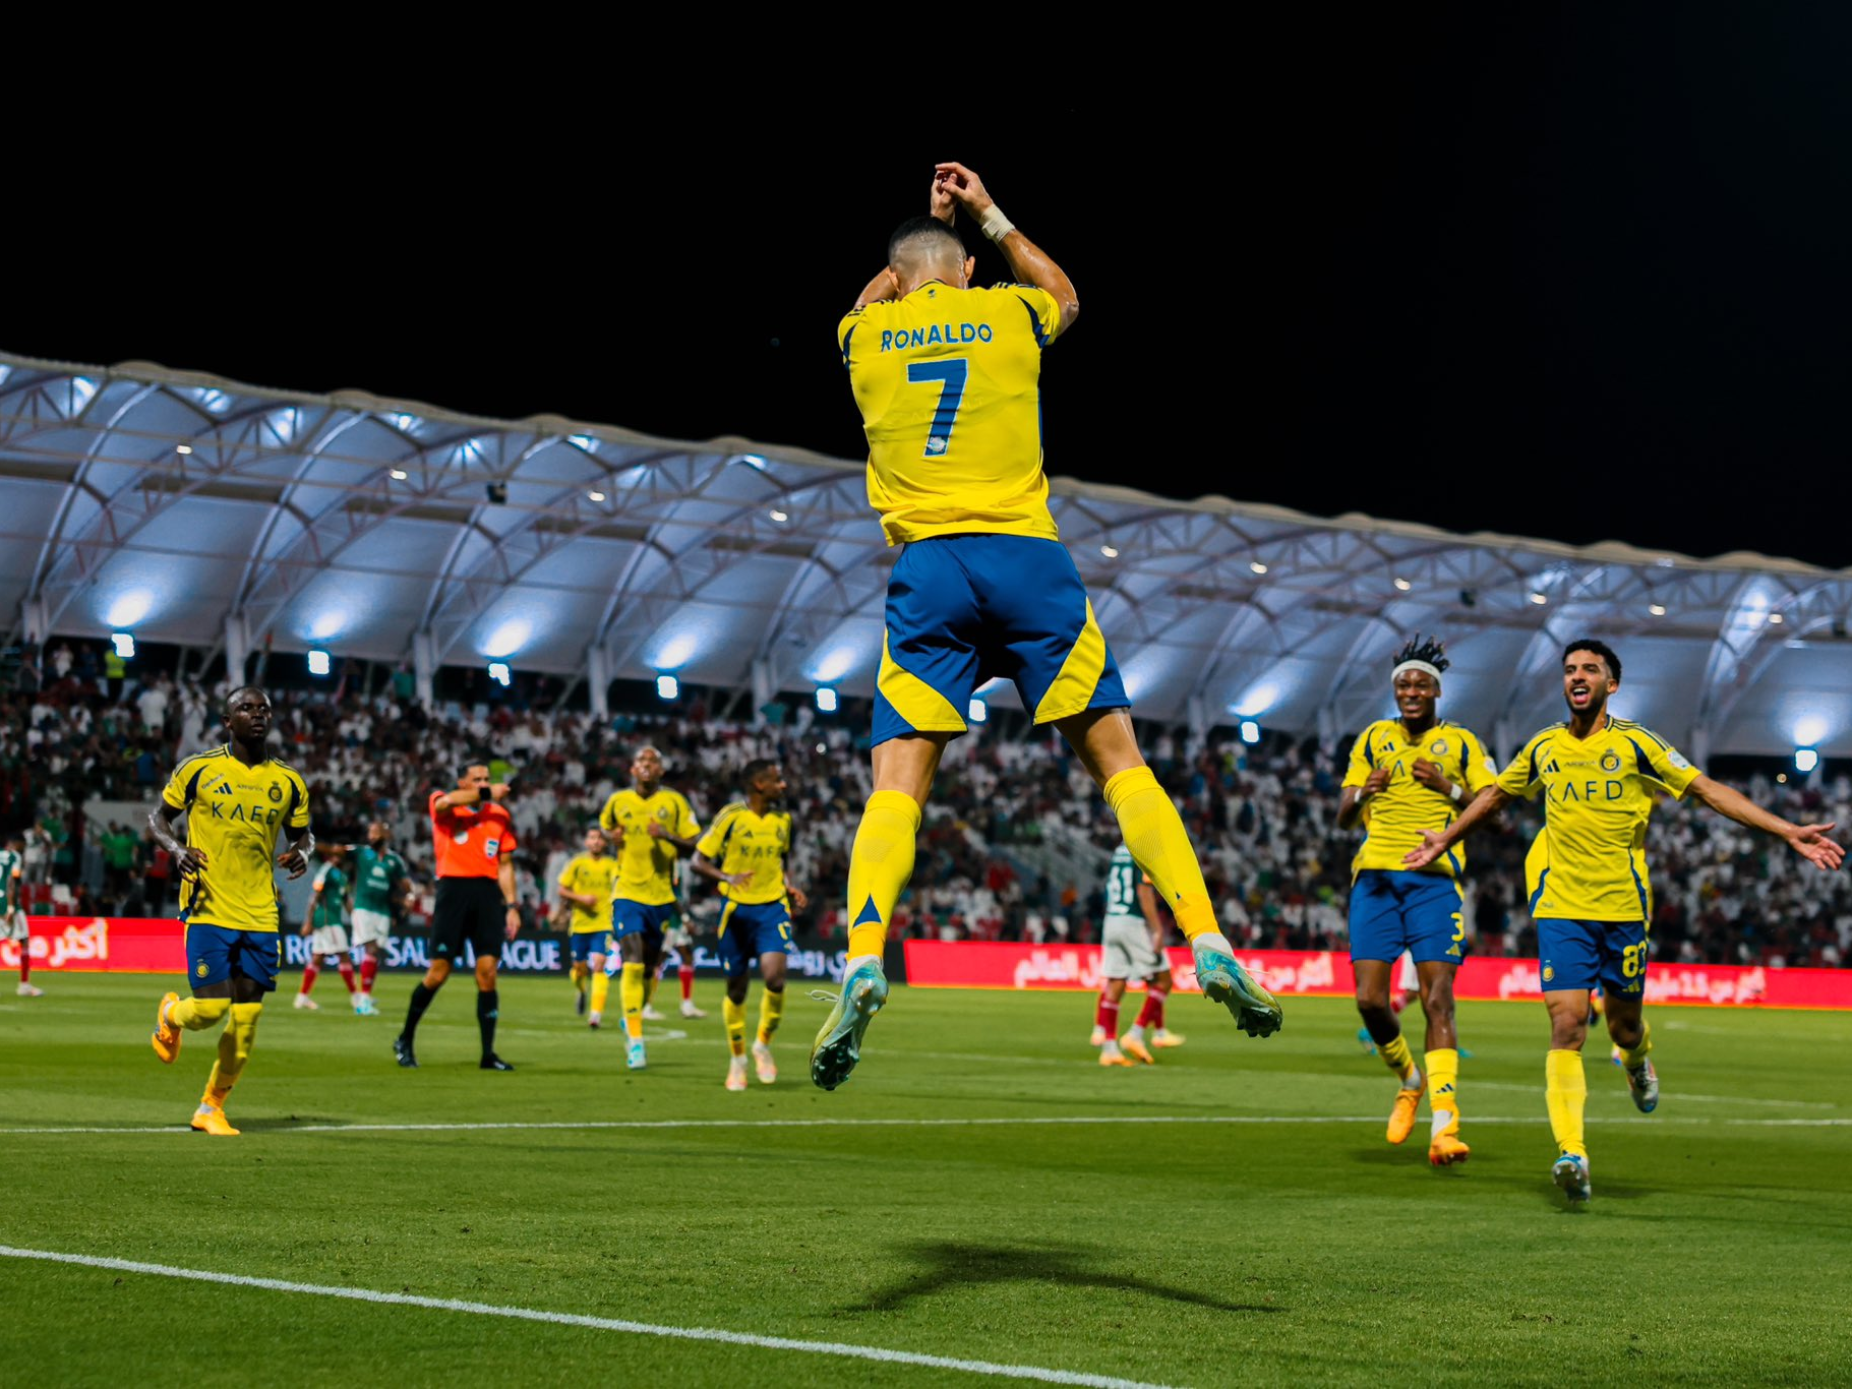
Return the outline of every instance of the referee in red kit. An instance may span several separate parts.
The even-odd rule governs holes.
[[[491,783],[487,765],[472,762],[461,769],[456,790],[431,795],[429,805],[435,841],[437,882],[428,971],[413,992],[404,1028],[392,1044],[400,1067],[417,1067],[413,1044],[419,1021],[468,944],[474,949],[482,1070],[509,1071],[515,1069],[495,1054],[494,1037],[498,1015],[497,973],[502,943],[516,938],[520,924],[511,852],[518,846],[508,812],[498,802],[507,798],[508,785]]]

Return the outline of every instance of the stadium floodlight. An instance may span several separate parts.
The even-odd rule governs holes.
[[[1396,577],[1393,582],[1396,589],[1403,592],[1407,592],[1411,590],[1413,586],[1411,581],[1402,577]]]
[[[1100,552],[1102,556],[1109,559],[1113,559],[1119,557],[1120,551],[1114,546],[1107,544],[1100,546]]]
[[[1819,764],[1820,759],[1817,750],[1812,748],[1797,748],[1794,753],[1794,762],[1797,771],[1803,774],[1807,774],[1813,772]]]
[[[1782,624],[1784,620],[1783,615],[1779,612],[1770,612],[1767,618],[1768,623],[1772,625],[1778,625]]]
[[[606,494],[602,491],[595,489],[588,491],[587,495],[589,500],[595,503],[603,503],[606,499]]]
[[[1268,566],[1264,563],[1256,560],[1250,562],[1250,570],[1257,575],[1265,575],[1268,571]]]
[[[408,472],[403,469],[395,468],[390,470],[389,475],[393,480],[402,481],[408,479]]]
[[[127,632],[113,632],[110,639],[117,656],[126,661],[134,658],[136,650],[135,641],[133,635]]]
[[[194,451],[191,445],[184,444],[176,445],[176,452],[181,455],[191,455]]]
[[[307,666],[310,676],[325,677],[329,675],[331,667],[330,655],[327,651],[312,649],[307,654]]]
[[[656,689],[660,698],[666,701],[673,701],[679,697],[679,681],[675,676],[667,674],[659,674],[656,680]]]
[[[506,662],[491,662],[488,666],[488,672],[491,679],[504,687],[508,687],[511,683],[511,670]]]
[[[1257,722],[1250,720],[1243,720],[1239,726],[1239,735],[1242,742],[1250,745],[1257,744],[1260,740],[1261,732]]]
[[[969,703],[968,716],[970,723],[981,724],[987,722],[988,711],[986,702],[980,698],[972,697]]]
[[[783,523],[789,520],[787,512],[781,509],[774,508],[769,511],[770,519],[777,523]]]
[[[1547,595],[1540,591],[1532,591],[1529,595],[1529,600],[1532,604],[1541,606],[1547,604],[1549,600]]]
[[[838,708],[838,695],[836,690],[827,686],[819,686],[815,692],[815,702],[818,710],[825,713],[835,713]]]
[[[1664,605],[1657,603],[1649,604],[1648,612],[1652,615],[1657,617],[1666,615],[1667,609]]]

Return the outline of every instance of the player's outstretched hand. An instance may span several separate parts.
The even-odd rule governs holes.
[[[981,221],[995,203],[978,176],[961,163],[945,162],[936,165],[936,184],[941,187],[974,218]]]
[[[1798,826],[1788,838],[1794,850],[1823,870],[1830,871],[1838,869],[1846,856],[1843,846],[1825,836],[1836,827],[1836,822]]]
[[[305,875],[308,870],[308,864],[306,858],[299,850],[291,849],[278,857],[277,862],[286,872],[289,879],[293,881]]]
[[[800,912],[808,909],[808,895],[801,889],[793,886],[788,889],[789,898],[793,907]]]
[[[1444,850],[1443,836],[1435,831],[1423,829],[1421,833],[1424,842],[1422,846],[1405,854],[1404,863],[1410,869],[1424,868],[1439,858]]]

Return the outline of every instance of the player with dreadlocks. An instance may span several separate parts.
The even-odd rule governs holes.
[[[1463,856],[1456,847],[1421,871],[1407,871],[1403,856],[1424,843],[1423,830],[1443,831],[1478,790],[1495,783],[1497,769],[1472,731],[1437,718],[1442,673],[1449,665],[1440,640],[1415,638],[1396,653],[1391,686],[1399,717],[1371,722],[1356,739],[1342,788],[1337,821],[1344,830],[1363,823],[1366,835],[1354,859],[1348,925],[1358,1008],[1369,1034],[1400,1084],[1386,1135],[1390,1144],[1402,1144],[1413,1129],[1423,1089],[1428,1089],[1431,1118],[1430,1162],[1438,1167],[1464,1161],[1471,1151],[1459,1137],[1458,1062],[1453,983],[1464,953]],[[1426,1025],[1424,1066],[1416,1064],[1390,1003],[1391,973],[1405,949],[1414,960]]]

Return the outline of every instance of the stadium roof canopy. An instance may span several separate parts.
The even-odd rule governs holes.
[[[96,369],[0,355],[0,605],[18,633],[101,636],[115,629],[196,648],[308,650],[460,666],[490,661],[605,680],[665,674],[759,693],[830,685],[870,695],[881,650],[883,590],[893,558],[865,501],[861,464],[743,440],[669,441],[551,416],[504,422],[353,392],[311,397],[138,363]],[[1852,574],[1744,553],[1704,560],[1610,543],[1586,548],[1345,515],[1333,520],[1211,496],[1188,503],[1057,478],[1052,503],[1142,715],[1203,727],[1249,717],[1268,727],[1334,735],[1387,712],[1390,654],[1415,632],[1443,634],[1454,664],[1445,681],[1445,713],[1482,729],[1503,750],[1562,712],[1556,669],[1564,638],[1597,634],[1621,650],[1627,678],[1615,706],[1695,752],[1852,752]],[[1014,693],[996,686],[985,697],[1013,705]]]

